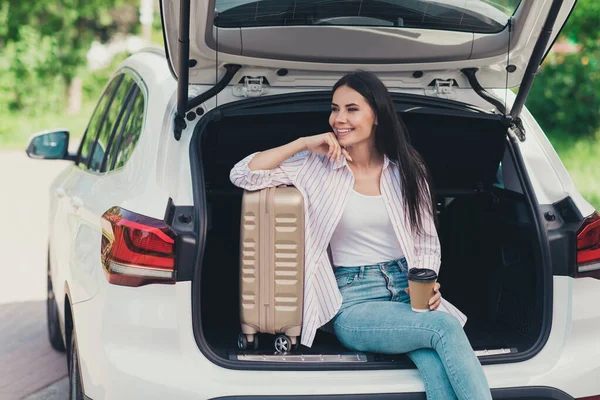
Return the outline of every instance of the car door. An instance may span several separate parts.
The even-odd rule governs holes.
[[[101,222],[102,216],[110,207],[124,203],[130,193],[127,182],[130,175],[123,169],[141,133],[144,119],[145,97],[140,88],[138,78],[131,72],[127,72],[123,76],[119,86],[105,113],[105,120],[98,130],[94,144],[90,144],[85,169],[82,168],[71,191],[73,207],[72,215],[73,219],[71,269],[72,292],[77,291],[77,302],[92,297],[97,291],[98,277],[104,275],[101,260],[102,227]]]
[[[97,182],[102,178],[101,167],[103,157],[112,136],[118,129],[122,112],[130,99],[129,95],[134,83],[133,79],[126,74],[120,73],[112,79],[100,101],[89,124],[79,149],[75,167],[70,172],[62,184],[62,188],[64,192],[62,210],[63,227],[64,231],[60,236],[66,239],[61,251],[64,264],[67,268],[62,269],[64,275],[59,278],[59,282],[68,282],[72,302],[75,303],[89,299],[95,294],[95,288],[92,282],[92,276],[94,272],[94,262],[99,256],[99,249],[100,237],[98,232],[99,220],[94,222],[93,217],[88,215],[86,203]]]
[[[73,192],[78,183],[80,174],[85,167],[88,152],[105,118],[106,112],[121,82],[122,76],[118,75],[108,83],[97,104],[89,122],[79,147],[77,158],[74,166],[64,171],[54,183],[52,188],[51,217],[49,252],[52,269],[52,280],[54,284],[54,290],[59,299],[63,298],[64,282],[69,278],[69,267],[72,254],[72,240],[75,223],[73,202],[77,202],[77,198],[73,199]],[[63,310],[64,302],[56,301],[61,311],[60,315],[64,315]]]

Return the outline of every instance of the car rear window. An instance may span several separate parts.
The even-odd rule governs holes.
[[[219,13],[215,21],[215,26],[228,28],[245,27],[284,26],[334,25],[397,27],[402,28],[420,28],[483,33],[492,33],[502,31],[522,0],[216,0],[215,7]]]

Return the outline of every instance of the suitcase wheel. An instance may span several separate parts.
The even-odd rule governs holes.
[[[248,349],[249,346],[251,346],[253,350],[257,350],[259,345],[258,339],[258,335],[254,335],[253,334],[254,338],[253,342],[249,342],[247,337],[244,333],[240,333],[239,332],[237,346],[238,344],[238,349],[242,351]]]
[[[238,349],[242,351],[247,349],[248,347],[248,342],[245,334],[244,334],[240,332],[238,336],[238,342],[237,340]]]
[[[275,338],[275,342],[274,344],[276,352],[280,354],[284,354],[288,353],[292,350],[297,350],[299,346],[299,340],[296,340],[296,343],[292,344],[292,340],[288,336],[284,335],[279,335]]]

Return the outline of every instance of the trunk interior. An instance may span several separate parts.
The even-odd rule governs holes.
[[[442,262],[439,279],[442,295],[467,315],[466,334],[475,350],[511,349],[511,354],[521,353],[533,347],[542,334],[543,296],[541,250],[529,206],[515,174],[514,162],[507,152],[506,127],[495,117],[472,111],[463,111],[427,106],[414,107],[414,102],[395,99],[397,107],[409,130],[413,146],[421,153],[432,173],[438,208],[438,231],[442,247]],[[240,331],[239,314],[239,258],[241,190],[229,182],[229,171],[235,163],[250,153],[281,145],[299,137],[328,131],[329,96],[313,100],[296,100],[291,103],[237,108],[230,105],[202,127],[199,140],[206,190],[208,228],[201,270],[201,324],[205,341],[216,354],[231,361],[237,359],[237,336]],[[319,331],[312,348],[300,347],[297,354],[339,354],[348,352],[331,333]],[[368,362],[389,361],[411,364],[406,356],[368,354]],[[259,335],[260,348],[254,353],[273,354],[273,335]]]

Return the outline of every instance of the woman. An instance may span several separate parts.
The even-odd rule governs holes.
[[[414,267],[434,269],[437,273],[440,265],[440,246],[434,223],[434,209],[428,183],[428,173],[420,156],[410,144],[406,128],[397,115],[390,95],[381,81],[372,73],[357,71],[345,75],[334,85],[330,121],[333,132],[301,138],[282,146],[250,155],[234,166],[229,177],[235,185],[248,190],[256,190],[283,184],[296,186],[305,198],[305,281],[302,344],[310,346],[318,328],[333,319],[335,335],[345,346],[353,350],[392,354],[406,353],[418,368],[424,381],[428,399],[491,399],[487,380],[462,328],[467,318],[441,297],[439,282],[435,286],[435,293],[429,302],[432,312],[416,313],[411,310],[407,280],[408,269]],[[336,269],[330,264],[329,249]]]

